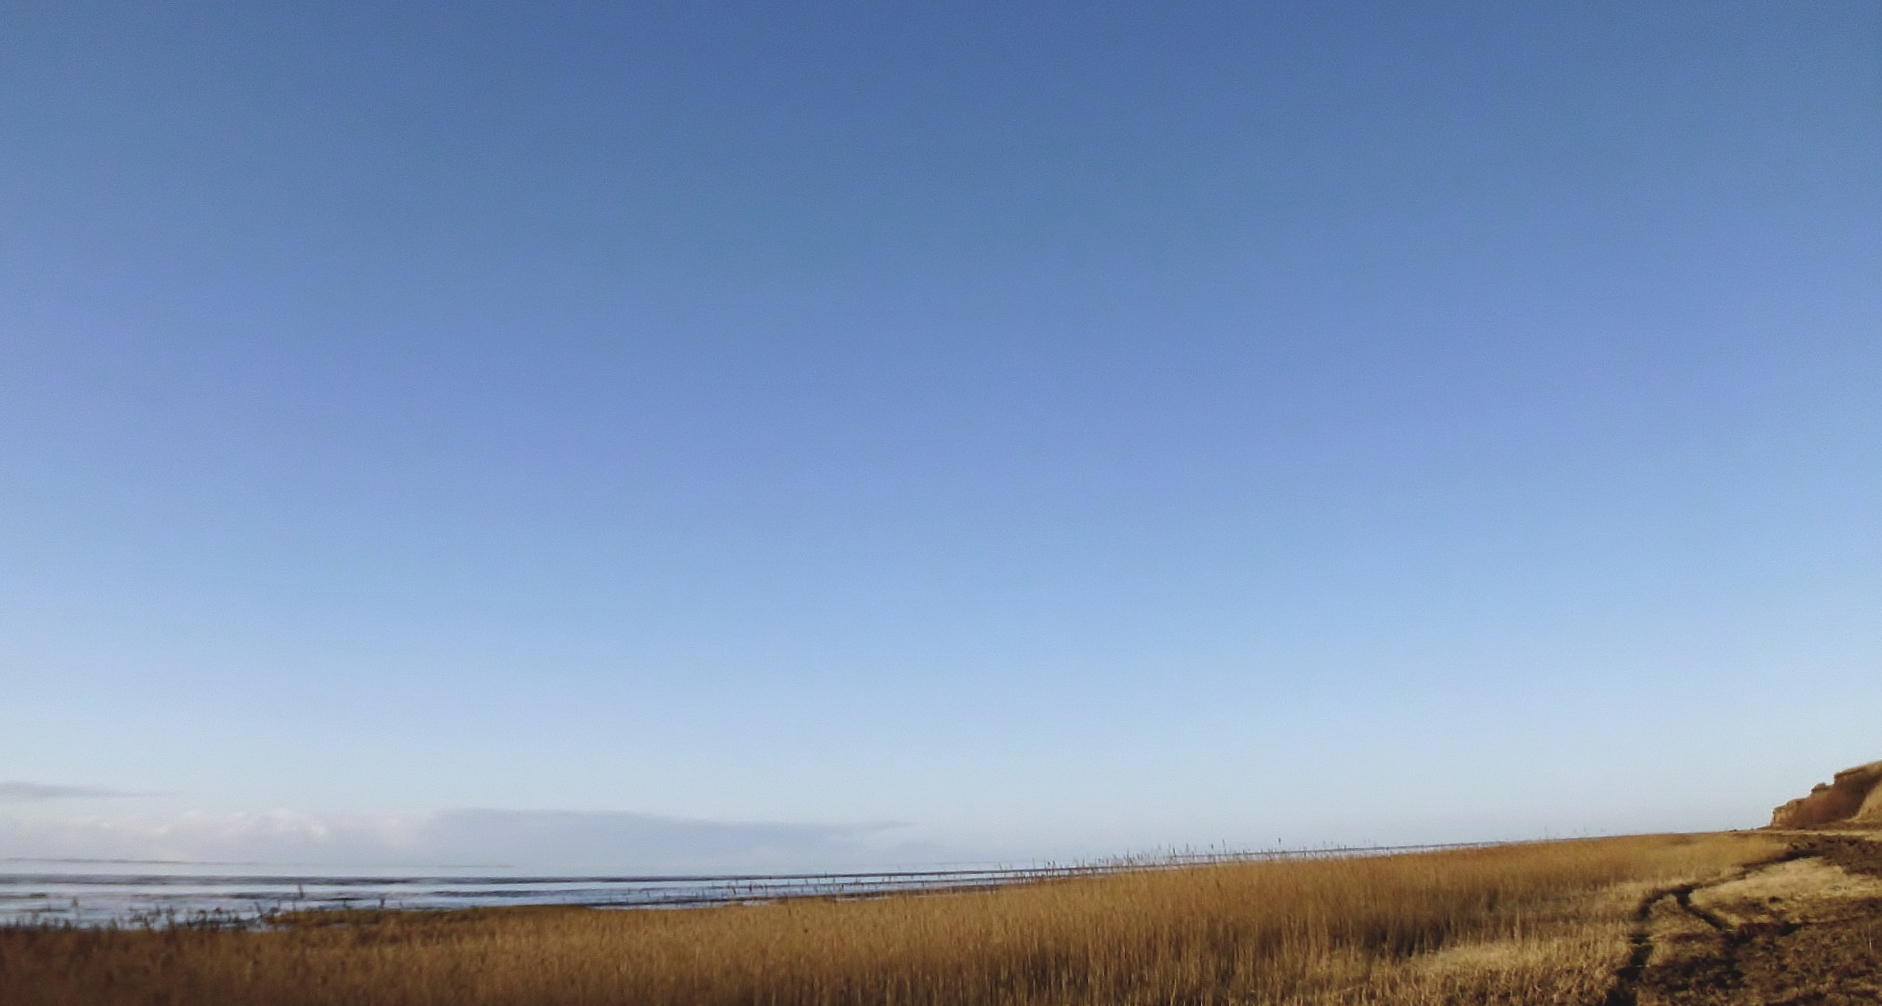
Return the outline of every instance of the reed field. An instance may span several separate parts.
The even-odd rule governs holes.
[[[848,1006],[852,1004],[1137,1004],[1602,1003],[1628,957],[1635,913],[1649,892],[1718,875],[1782,848],[1769,838],[1725,834],[1582,840],[1379,857],[1212,865],[1047,882],[977,892],[846,901],[810,900],[684,910],[492,909],[463,912],[331,913],[282,918],[271,928],[92,929],[49,927],[0,929],[0,1004],[15,1006],[398,1004],[437,1006],[628,1004],[652,1006]]]

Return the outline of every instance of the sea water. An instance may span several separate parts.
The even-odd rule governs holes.
[[[564,905],[655,908],[774,900],[789,897],[864,897],[902,892],[969,889],[1092,871],[1087,867],[964,867],[911,871],[783,874],[617,875],[540,875],[483,868],[350,870],[259,868],[255,865],[148,861],[0,860],[0,924],[163,924],[207,920],[246,921],[285,911],[321,909],[446,909],[517,905]]]

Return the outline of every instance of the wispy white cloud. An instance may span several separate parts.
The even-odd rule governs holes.
[[[887,825],[861,826],[705,821],[629,813],[466,809],[413,814],[313,814],[300,812],[234,813],[185,812],[131,815],[0,816],[0,857],[142,859],[333,866],[498,866],[541,871],[674,872],[861,867],[944,859],[938,849],[908,840],[905,829]]]
[[[35,783],[15,780],[11,781],[0,781],[0,802],[31,802],[57,800],[115,798],[138,796],[142,794],[102,787]]]

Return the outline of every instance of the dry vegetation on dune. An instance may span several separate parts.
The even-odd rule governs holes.
[[[1000,1004],[1600,1002],[1627,953],[1631,914],[1648,889],[1713,874],[1775,850],[1762,838],[1721,835],[1590,840],[1363,859],[1223,865],[1040,884],[978,893],[843,902],[813,901],[678,911],[527,909],[316,917],[273,931],[94,931],[45,929],[0,931],[0,1004],[30,1004],[499,1004]]]

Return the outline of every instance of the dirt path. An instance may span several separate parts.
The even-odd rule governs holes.
[[[1882,1002],[1882,840],[1851,835],[1798,834],[1784,855],[1712,881],[1653,892],[1640,905],[1631,951],[1604,1006],[1799,1004],[1870,1004]]]

